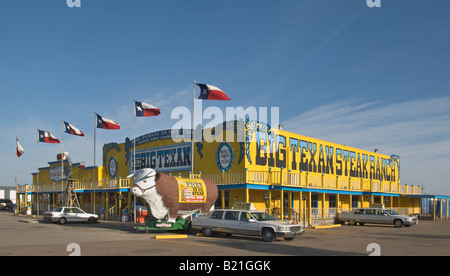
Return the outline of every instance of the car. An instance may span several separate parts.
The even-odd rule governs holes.
[[[287,240],[292,240],[304,233],[302,226],[298,224],[293,224],[287,221],[283,221],[277,220],[271,215],[261,211],[226,209],[215,210],[206,215],[196,217],[192,219],[191,229],[195,231],[202,231],[207,236],[211,236],[215,232],[219,232],[229,234],[235,234],[257,236],[262,237],[264,241],[271,242],[277,238],[282,237]]]
[[[13,202],[9,199],[0,199],[0,210],[4,210],[9,211],[13,210],[14,206]]]
[[[52,212],[46,212],[44,216],[44,220],[51,222],[57,222],[60,224],[64,224],[67,222],[81,222],[94,223],[98,221],[99,217],[98,215],[84,212],[83,210],[77,207],[56,207]]]
[[[343,223],[347,222],[351,225],[357,225],[355,224],[364,225],[365,223],[382,224],[388,224],[393,225],[397,228],[404,226],[409,226],[413,225],[418,224],[418,218],[413,216],[407,216],[401,215],[394,211],[389,209],[379,208],[359,208],[349,212],[343,212],[338,215],[338,220]]]

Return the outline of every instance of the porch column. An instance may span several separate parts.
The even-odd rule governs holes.
[[[105,199],[105,219],[108,220],[109,220],[109,194],[107,191]]]
[[[308,211],[307,212],[308,222],[309,226],[312,226],[312,222],[311,205],[311,196],[312,196],[311,192],[308,192],[307,201],[307,207]]]
[[[326,211],[325,206],[326,198],[326,194],[324,193],[322,193],[322,219],[325,219],[326,217],[326,213],[325,213]]]
[[[288,219],[291,220],[292,220],[292,192],[288,192]]]
[[[122,197],[122,192],[119,192],[118,199],[119,197],[118,206],[118,214],[121,215],[122,207],[122,201],[123,195]]]
[[[303,222],[303,210],[304,206],[302,205],[304,205],[303,200],[303,194],[300,190],[299,194],[300,198],[299,196],[299,222]]]
[[[436,198],[433,198],[433,221],[437,220],[436,219]]]

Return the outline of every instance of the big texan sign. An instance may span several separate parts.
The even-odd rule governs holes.
[[[323,141],[279,130],[273,130],[268,133],[265,131],[255,131],[254,143],[256,146],[251,162],[258,166],[264,166],[287,169],[293,172],[309,172],[361,178],[385,181],[398,182],[400,177],[399,172],[400,160],[399,156],[389,156]]]
[[[136,150],[136,171],[145,168],[151,168],[155,170],[163,172],[172,171],[176,171],[191,170],[191,143],[182,143],[168,146],[158,147],[141,150]],[[133,151],[130,152],[132,158],[130,164],[130,174],[133,170]]]

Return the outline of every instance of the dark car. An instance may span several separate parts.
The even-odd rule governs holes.
[[[0,199],[0,210],[4,210],[9,211],[13,210],[14,205],[12,201],[9,199]]]

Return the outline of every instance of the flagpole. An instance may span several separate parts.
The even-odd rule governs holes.
[[[135,139],[136,139],[135,133],[135,129],[136,113],[136,102],[134,97],[134,105],[133,110],[134,108],[133,115],[133,173],[135,173],[135,165],[136,147],[136,143]]]
[[[18,148],[18,135],[16,135],[16,174],[15,181],[16,191],[18,188],[18,160],[19,158],[17,154]],[[19,204],[19,201],[17,195],[16,198],[16,207],[15,214],[20,214],[20,208],[21,204]]]
[[[195,147],[194,140],[194,136],[195,118],[195,89],[196,83],[194,79],[193,86],[193,112],[192,121],[191,140],[191,158],[192,170],[192,174],[194,174],[194,145]]]
[[[15,185],[17,190],[18,182],[18,157],[17,153],[18,149],[17,142],[18,144],[18,135],[16,135],[16,170]]]
[[[96,184],[96,178],[95,180],[96,174],[96,133],[97,119],[96,112],[94,109],[94,164],[93,183],[94,195],[93,204],[94,208],[93,212],[95,215],[96,209],[96,190],[95,186]]]
[[[62,128],[61,126],[62,131],[61,136],[62,134],[61,147],[61,189],[62,195],[64,195],[63,178],[64,178],[63,163],[63,158],[64,152],[63,148],[64,126],[64,122],[62,119]]]
[[[36,185],[37,191],[37,215],[39,215],[39,130],[37,127],[37,181]]]
[[[134,139],[133,140],[133,175],[135,172],[136,154],[136,141],[135,130],[136,112],[136,102],[134,97],[133,115],[133,135]],[[136,196],[134,196],[134,222],[136,225]]]

